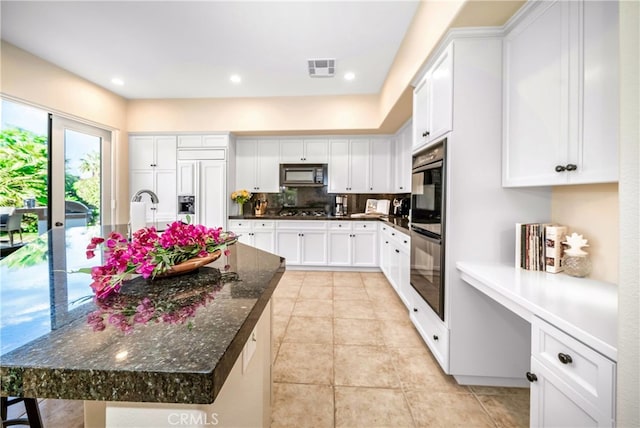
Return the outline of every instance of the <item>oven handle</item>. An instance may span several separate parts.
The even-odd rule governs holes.
[[[412,170],[412,173],[417,173],[433,169],[440,168],[444,165],[442,160],[439,161],[435,162],[417,167]]]
[[[417,228],[413,226],[412,225],[411,230],[417,234],[421,236],[420,237],[425,239],[431,242],[436,244],[441,245],[442,241],[441,237],[433,236],[432,236],[430,232]]]

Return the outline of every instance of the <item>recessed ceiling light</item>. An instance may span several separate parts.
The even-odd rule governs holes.
[[[239,84],[241,81],[242,80],[240,75],[234,74],[230,76],[230,81],[235,84]]]
[[[124,81],[120,78],[114,77],[116,78],[112,78],[111,81],[114,84],[120,86],[124,85]]]
[[[347,72],[346,74],[345,72],[344,78],[345,80],[350,81],[355,79],[355,74],[352,72]]]

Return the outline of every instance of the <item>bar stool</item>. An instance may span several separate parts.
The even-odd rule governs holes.
[[[33,398],[16,398],[0,397],[1,400],[0,405],[0,410],[2,421],[2,428],[18,425],[28,426],[32,428],[43,428],[43,425],[40,413],[37,399]],[[21,401],[24,402],[27,418],[7,419],[8,407]]]

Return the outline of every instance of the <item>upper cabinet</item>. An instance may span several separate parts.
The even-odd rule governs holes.
[[[329,152],[329,142],[325,139],[293,139],[289,140],[280,140],[280,163],[304,163],[323,164],[328,162]]]
[[[395,136],[395,142],[394,147],[395,153],[393,167],[394,182],[392,193],[409,193],[411,189],[412,151],[412,123],[410,121],[399,130]]]
[[[424,76],[415,87],[413,102],[413,151],[418,150],[441,137],[452,129],[453,99],[453,44],[450,44],[439,56],[427,70]]]
[[[280,148],[278,140],[259,139],[242,140],[238,139],[236,149],[236,187],[239,189],[245,189],[251,192],[274,193],[279,193],[279,160]]]
[[[386,193],[391,191],[391,153],[392,146],[389,138],[373,138],[371,139],[336,139],[329,142],[330,153],[329,158],[329,178],[328,193]]]
[[[129,192],[131,197],[139,190],[146,189],[155,192],[160,201],[156,204],[147,203],[147,221],[158,225],[175,220],[177,215],[176,198],[177,192],[176,185],[176,149],[177,145],[175,136],[130,136],[129,141],[129,150],[130,172]],[[143,201],[150,202],[147,194],[143,195]]]
[[[618,9],[617,2],[603,1],[573,1],[533,2],[514,22],[505,37],[504,84],[503,185],[508,187],[613,182],[618,180]]]

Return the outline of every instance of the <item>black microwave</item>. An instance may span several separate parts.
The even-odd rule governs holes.
[[[320,187],[326,185],[327,175],[327,164],[280,164],[280,186],[289,187]]]

